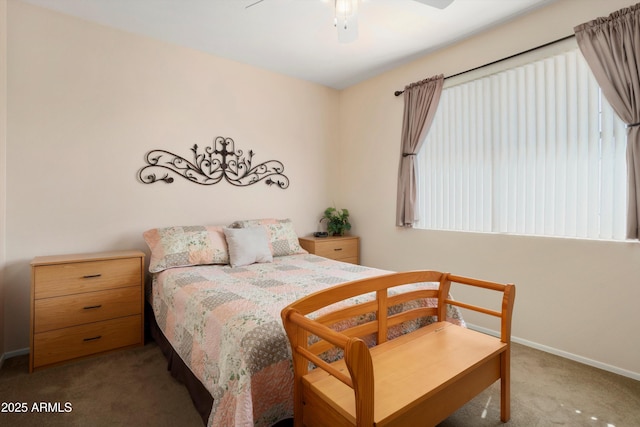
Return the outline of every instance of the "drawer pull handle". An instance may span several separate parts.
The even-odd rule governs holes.
[[[94,341],[99,339],[103,337],[100,335],[97,336],[88,338],[85,338],[82,340],[86,342],[90,341]]]
[[[86,306],[82,308],[85,310],[101,308],[102,307],[101,303],[100,305]]]
[[[86,275],[82,277],[86,279],[93,278],[101,277],[101,274],[94,274],[92,275]]]
[[[343,249],[341,248],[334,248],[334,251],[340,251]]]

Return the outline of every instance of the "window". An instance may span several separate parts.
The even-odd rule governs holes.
[[[559,53],[445,88],[433,123],[418,157],[418,195],[421,215],[417,228],[507,233],[604,239],[624,239],[626,214],[626,129],[604,98],[579,50],[575,46]]]

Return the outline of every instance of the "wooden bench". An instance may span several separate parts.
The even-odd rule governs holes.
[[[294,375],[294,426],[431,426],[436,425],[497,380],[501,381],[501,419],[504,423],[510,419],[510,339],[511,319],[516,287],[432,271],[414,271],[369,278],[343,284],[312,294],[289,305],[282,312],[283,323],[292,348]],[[447,303],[500,318],[500,338],[465,328],[445,321]],[[501,292],[501,310],[493,310],[452,300],[449,296],[451,282]],[[388,341],[389,327],[426,316],[434,316],[438,321]],[[309,315],[338,302],[368,293],[375,293],[375,299],[334,310],[311,319]],[[421,307],[389,315],[388,308],[406,301],[425,298],[437,299],[437,307]],[[439,282],[437,290],[425,288],[390,296],[388,289],[401,285],[423,282]],[[331,328],[334,324],[373,312],[376,318],[340,331]],[[345,357],[329,364],[318,356],[335,347],[342,349]],[[373,334],[377,336],[377,344],[370,349],[362,338]],[[318,338],[310,345],[310,335]],[[310,371],[310,362],[317,367]]]

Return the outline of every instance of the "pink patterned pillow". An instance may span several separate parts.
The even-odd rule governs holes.
[[[283,219],[263,218],[265,219],[246,220],[234,222],[230,227],[237,228],[245,228],[255,226],[261,226],[265,228],[269,236],[271,253],[274,257],[297,254],[309,253],[301,247],[291,219]]]
[[[149,270],[153,274],[169,268],[199,265],[220,264],[229,264],[229,258],[228,249],[222,226],[173,226],[148,230],[142,234],[151,251]]]

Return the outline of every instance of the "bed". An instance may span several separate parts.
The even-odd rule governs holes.
[[[306,253],[299,245],[292,223],[288,220],[265,219],[237,222],[231,227],[214,226],[172,227],[149,230],[143,234],[151,250],[149,271],[152,279],[147,298],[152,315],[149,324],[153,336],[167,356],[172,373],[186,384],[205,423],[209,426],[271,426],[293,417],[293,373],[290,348],[280,315],[282,308],[309,294],[339,284],[364,278],[385,275],[388,271],[331,260]],[[391,333],[400,335],[431,322],[430,317],[396,327]],[[465,326],[458,308],[450,306],[447,311],[447,318],[450,322]],[[418,303],[427,306],[436,305],[437,301],[426,299]],[[438,287],[437,282],[409,286]],[[396,306],[392,310],[403,310],[408,307]]]

